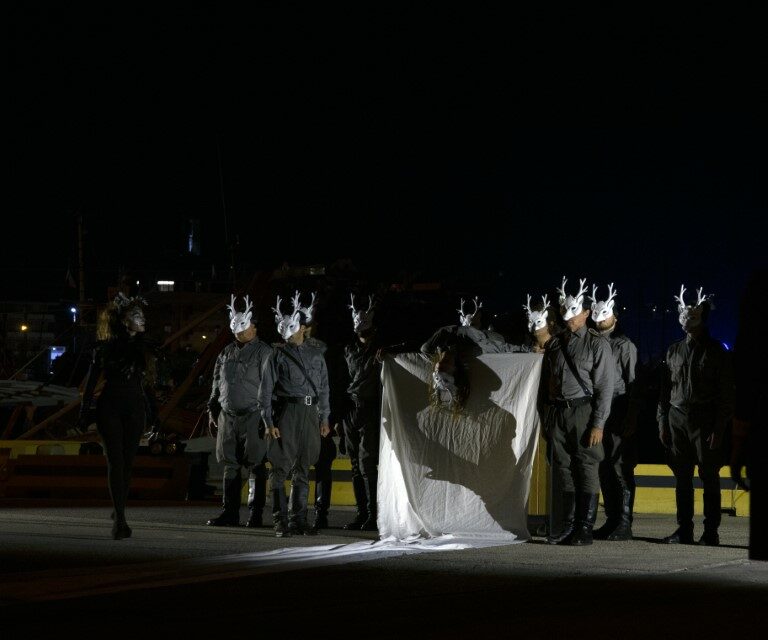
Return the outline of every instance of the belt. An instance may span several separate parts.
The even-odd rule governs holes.
[[[547,404],[560,408],[571,408],[581,406],[590,403],[592,400],[592,396],[585,396],[581,397],[567,400],[549,400]]]
[[[317,398],[312,396],[301,396],[299,397],[279,397],[278,400],[290,403],[297,404],[303,404],[307,406],[317,405]]]
[[[224,413],[232,417],[242,417],[250,415],[258,411],[258,407],[235,411],[231,411],[223,409],[222,410]]]

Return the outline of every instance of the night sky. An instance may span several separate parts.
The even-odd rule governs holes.
[[[462,275],[487,285],[495,278],[516,309],[526,293],[540,294],[558,284],[562,274],[603,284],[612,281],[633,301],[674,296],[681,282],[716,293],[724,334],[733,333],[736,301],[749,270],[765,258],[766,49],[756,16],[696,9],[696,16],[651,15],[645,6],[636,13],[586,15],[583,9],[542,17],[454,10],[436,3],[431,9],[321,12],[275,3],[250,13],[140,10],[72,13],[72,9],[17,8],[10,20],[12,74],[8,116],[10,189],[5,212],[24,228],[1,258],[4,298],[45,296],[77,265],[74,212],[84,214],[88,268],[108,276],[121,267],[161,265],[183,253],[185,220],[201,219],[203,260],[226,267],[226,238],[239,240],[238,260],[256,269],[350,258],[362,268],[384,274],[415,271],[426,281]]]

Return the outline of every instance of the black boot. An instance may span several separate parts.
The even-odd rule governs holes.
[[[661,542],[665,544],[693,544],[694,495],[692,481],[686,477],[682,478],[676,476],[676,487],[675,491],[678,527],[675,532],[668,536],[662,538]]]
[[[249,477],[249,489],[248,504],[250,516],[245,526],[251,528],[259,528],[263,526],[263,511],[266,501],[266,475],[263,470],[263,465],[261,470],[253,469]]]
[[[331,504],[332,482],[331,469],[323,470],[318,474],[316,466],[315,501],[314,507],[315,515],[315,528],[328,528],[328,522],[327,515]]]
[[[364,478],[364,485],[366,493],[368,512],[366,520],[362,524],[360,528],[363,531],[378,531],[377,520],[377,474],[372,474]]]
[[[358,510],[353,520],[344,525],[342,529],[349,530],[360,530],[361,526],[367,521],[368,517],[367,512],[362,512]]]
[[[623,488],[622,494],[621,510],[618,525],[607,536],[605,539],[611,541],[624,541],[632,539],[632,515],[631,511],[632,505],[632,492],[627,488]]]
[[[330,469],[319,473],[316,466],[315,501],[315,509],[314,507],[315,518],[312,527],[316,533],[323,529],[327,529],[329,525],[328,520],[328,512],[331,504],[332,478]]]
[[[591,494],[579,492],[576,495],[576,513],[574,530],[570,535],[561,540],[558,544],[562,545],[581,546],[591,545],[593,541],[592,533],[597,511],[598,498],[598,494]]]
[[[693,544],[693,523],[687,526],[679,526],[673,534],[662,538],[661,542],[665,544]]]
[[[250,509],[248,521],[246,523],[246,527],[251,528],[261,528],[263,525],[263,515],[261,510],[252,509]]]
[[[368,518],[368,510],[367,499],[364,480],[361,476],[353,476],[352,480],[353,490],[355,497],[357,508],[357,512],[354,519],[342,527],[346,530],[358,530]]]
[[[720,542],[719,535],[717,531],[713,531],[704,529],[705,530],[698,542],[699,545],[712,546],[719,546]]]
[[[312,528],[317,532],[323,529],[328,529],[329,525],[327,513],[316,510],[315,513],[315,519]]]
[[[273,485],[272,492],[272,504],[274,529],[276,537],[289,537],[290,533],[288,523],[288,516],[287,501],[284,486],[281,480],[276,489]]]
[[[317,535],[317,531],[307,523],[307,509],[308,485],[301,485],[292,485],[290,497],[289,520],[289,528],[292,534],[297,535]]]
[[[241,477],[239,474],[233,478],[224,480],[223,493],[223,508],[220,515],[207,521],[207,526],[240,526],[239,516],[240,500],[240,495],[242,483]]]
[[[547,544],[558,544],[572,533],[574,528],[575,512],[575,493],[571,491],[561,493],[562,518],[562,524],[561,531],[556,535],[551,535],[546,539]]]
[[[600,540],[606,539],[612,534],[619,524],[620,520],[620,494],[616,491],[615,480],[601,477],[601,486],[604,504],[604,508],[606,519],[605,523],[600,527],[593,531],[593,538]]]

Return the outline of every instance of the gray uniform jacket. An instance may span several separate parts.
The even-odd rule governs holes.
[[[715,425],[718,434],[722,434],[733,414],[735,389],[731,357],[721,344],[707,335],[699,341],[688,335],[684,339],[672,344],[668,349],[662,369],[662,376],[657,416],[659,427],[661,431],[669,429],[669,413],[671,405],[685,413],[690,407],[710,405],[715,415]]]
[[[310,338],[305,338],[304,342],[308,345],[320,351],[324,356],[328,348],[326,343],[323,341],[313,337],[308,337]]]
[[[259,390],[263,372],[272,349],[268,344],[258,339],[254,340],[241,346],[238,342],[229,343],[217,357],[214,369],[211,395],[208,405],[214,412],[219,406],[229,414],[242,415],[259,410]]]
[[[544,363],[544,380],[548,381],[548,400],[571,400],[585,396],[585,392],[573,374],[563,354],[564,342],[569,354],[587,392],[592,398],[592,412],[589,423],[591,427],[603,428],[609,415],[614,391],[615,362],[609,341],[594,330],[583,326],[574,333],[567,331],[551,339],[547,344]]]
[[[273,426],[272,408],[273,398],[317,396],[317,407],[321,423],[327,421],[330,413],[328,372],[323,353],[318,349],[305,342],[298,346],[289,343],[276,346],[271,354],[263,375],[259,396],[264,421],[269,427]],[[315,386],[317,395],[297,364],[286,355],[286,351],[302,363]]]
[[[611,347],[615,362],[614,387],[614,397],[632,393],[632,388],[634,383],[637,363],[637,348],[629,338],[622,334],[612,334],[603,334],[607,339]]]

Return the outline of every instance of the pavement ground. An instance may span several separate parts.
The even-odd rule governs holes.
[[[0,509],[0,628],[27,632],[92,631],[118,637],[164,637],[182,632],[191,636],[269,633],[284,638],[390,638],[540,638],[642,638],[760,637],[768,627],[768,563],[747,560],[748,518],[723,516],[720,547],[659,544],[675,527],[674,516],[637,514],[634,525],[635,540],[624,542],[597,541],[590,547],[552,547],[536,536],[526,543],[485,548],[335,560],[330,565],[293,564],[277,559],[265,564],[254,553],[321,546],[334,547],[378,539],[376,533],[342,530],[354,514],[353,508],[337,507],[330,514],[330,528],[317,537],[275,538],[271,528],[212,528],[204,523],[218,512],[218,506],[183,503],[150,505],[129,504],[128,517],[134,536],[115,542],[110,537],[110,506],[7,506]]]

